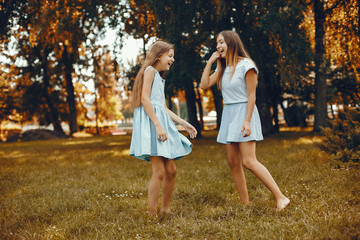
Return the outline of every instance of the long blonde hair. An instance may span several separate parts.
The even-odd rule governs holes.
[[[216,36],[222,35],[223,36],[228,49],[227,50],[225,59],[223,58],[220,59],[221,64],[220,69],[218,69],[219,72],[217,80],[217,85],[220,90],[221,88],[221,80],[223,76],[226,67],[229,62],[233,63],[231,64],[232,69],[232,75],[234,74],[236,67],[236,66],[239,61],[239,57],[245,57],[251,59],[250,56],[246,50],[244,45],[241,40],[239,36],[236,32],[230,30],[226,30],[221,32]]]
[[[161,56],[166,53],[171,49],[175,49],[173,45],[164,41],[156,41],[152,46],[147,54],[143,64],[136,76],[133,88],[132,95],[132,104],[134,108],[140,107],[141,103],[142,90],[143,86],[144,78],[144,72],[147,67],[156,65],[156,64]],[[160,72],[161,78],[165,74],[165,70]]]

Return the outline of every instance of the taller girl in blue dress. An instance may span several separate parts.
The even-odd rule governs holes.
[[[245,204],[249,204],[249,199],[243,167],[248,169],[259,178],[272,193],[276,199],[278,212],[282,210],[291,202],[288,198],[283,195],[276,183],[267,169],[257,160],[255,152],[256,146],[256,141],[263,140],[261,125],[259,114],[255,104],[257,80],[258,69],[246,51],[237,33],[232,31],[221,31],[217,37],[217,51],[213,53],[207,63],[202,75],[200,87],[204,89],[211,87],[216,83],[222,92],[224,106],[219,133],[217,139],[219,143],[226,144],[227,158],[228,163],[231,169],[232,175],[241,200]],[[217,68],[215,72],[210,75],[211,65],[217,61]]]
[[[143,160],[150,161],[152,168],[152,175],[148,189],[148,198],[149,214],[153,216],[157,216],[157,207],[161,186],[162,184],[162,193],[161,212],[167,214],[170,212],[170,203],[174,186],[176,171],[176,165],[174,160],[178,159],[190,153],[192,149],[192,145],[188,139],[177,130],[173,121],[183,126],[190,135],[191,138],[195,138],[197,134],[196,129],[190,124],[176,115],[166,107],[164,91],[165,81],[162,77],[174,62],[174,46],[164,41],[157,41],[151,48],[148,53],[144,62],[135,79],[133,90],[133,104],[134,108],[133,125],[133,130],[130,149],[130,155]]]

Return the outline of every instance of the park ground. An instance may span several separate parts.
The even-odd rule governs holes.
[[[328,163],[328,155],[319,148],[322,138],[307,131],[283,131],[275,135],[267,137],[257,144],[257,157],[268,169],[282,190],[291,200],[290,206],[282,212],[276,212],[274,199],[268,189],[250,172],[246,170],[247,180],[251,204],[244,206],[240,203],[226,160],[225,147],[216,142],[216,131],[205,132],[202,138],[193,140],[193,152],[177,162],[178,170],[172,202],[172,214],[154,219],[147,216],[147,187],[151,174],[150,164],[129,156],[130,136],[110,136],[0,144],[0,239],[360,239],[360,170],[355,168],[337,168]]]

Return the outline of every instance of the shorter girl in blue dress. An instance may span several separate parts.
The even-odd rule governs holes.
[[[281,211],[290,203],[289,199],[283,195],[276,183],[267,169],[257,160],[255,152],[256,148],[256,141],[264,140],[263,139],[259,114],[255,104],[257,80],[258,69],[247,53],[237,33],[232,31],[221,31],[217,37],[217,51],[213,53],[207,63],[202,75],[200,87],[205,89],[210,87],[217,83],[222,92],[224,107],[222,116],[220,129],[218,134],[217,141],[223,144],[226,144],[227,160],[231,170],[233,178],[241,200],[245,204],[249,203],[249,199],[243,167],[248,169],[260,179],[273,194],[277,203],[277,210]],[[217,68],[215,72],[210,75],[211,65],[217,61]]]
[[[192,149],[192,145],[190,141],[177,130],[174,122],[182,125],[189,134],[191,138],[195,138],[197,134],[196,129],[190,124],[176,115],[166,107],[164,91],[165,81],[162,77],[174,62],[174,46],[164,41],[157,41],[150,49],[142,66],[137,75],[134,83],[132,99],[134,108],[133,125],[133,130],[130,149],[130,155],[143,160],[150,161],[152,168],[152,175],[148,189],[148,197],[149,215],[157,217],[157,206],[160,193],[160,189],[162,184],[162,193],[161,212],[167,215],[170,211],[170,203],[174,186],[176,171],[176,165],[174,161],[190,153]]]

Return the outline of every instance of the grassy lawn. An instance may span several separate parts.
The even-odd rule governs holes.
[[[282,213],[275,212],[275,202],[269,190],[247,170],[246,173],[251,204],[246,206],[241,205],[226,161],[225,147],[216,142],[216,132],[206,132],[204,138],[191,141],[194,143],[193,153],[177,162],[178,170],[172,202],[172,215],[153,219],[147,218],[147,187],[151,172],[149,163],[128,156],[130,140],[130,136],[112,136],[65,140],[57,140],[4,144],[0,144],[0,239],[360,239],[360,169],[334,169],[330,167],[325,154],[317,146],[322,139],[313,136],[308,132],[282,132],[275,136],[268,137],[257,145],[257,157],[268,169],[282,190],[292,201],[289,207]]]

